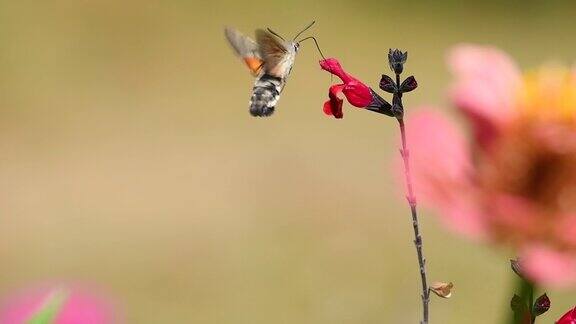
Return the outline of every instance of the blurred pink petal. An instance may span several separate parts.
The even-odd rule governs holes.
[[[51,285],[42,285],[39,287],[25,290],[4,298],[0,312],[0,324],[22,324],[26,323],[40,312],[48,305],[57,293],[61,293],[62,301],[57,310],[54,320],[54,324],[103,324],[120,323],[116,315],[115,316],[114,308],[111,302],[98,294],[76,285],[74,287]]]
[[[453,72],[457,78],[468,79],[480,78],[502,89],[512,86],[518,85],[521,80],[521,72],[516,64],[508,54],[495,47],[470,44],[461,44],[456,46],[450,51],[448,62]],[[503,92],[502,95],[510,96],[510,93]]]
[[[491,212],[486,213],[486,217],[489,218],[491,223],[497,226],[509,229],[513,229],[518,233],[522,233],[521,235],[527,236],[533,232],[538,231],[538,226],[542,224],[539,219],[540,215],[532,202],[522,197],[508,194],[502,194],[492,197],[491,202],[493,208]],[[508,235],[510,235],[508,230]]]
[[[112,323],[111,309],[104,301],[99,299],[96,297],[81,291],[72,291],[65,304],[61,312],[56,319],[56,324],[95,323]]]
[[[442,211],[441,215],[446,223],[454,229],[467,235],[477,238],[483,237],[485,229],[480,213],[477,207],[475,192],[476,190],[471,180],[473,176],[473,169],[466,141],[457,129],[441,115],[425,108],[408,117],[406,124],[416,192],[418,198]]]
[[[487,145],[496,135],[501,125],[510,119],[516,112],[514,108],[516,92],[521,84],[521,73],[509,56],[496,48],[471,45],[461,45],[454,48],[449,54],[448,61],[456,78],[456,82],[451,91],[451,97],[456,106],[461,109],[471,122],[480,144]]]
[[[568,215],[564,215],[563,220],[559,221],[556,234],[561,241],[562,239],[564,243],[574,247],[576,247],[576,214],[570,214]]]
[[[506,54],[492,47],[460,45],[449,54],[449,62],[456,79],[452,92],[454,103],[471,124],[474,136],[468,144],[451,123],[431,112],[422,112],[413,116],[406,122],[413,161],[415,188],[423,202],[437,209],[442,219],[449,227],[470,237],[486,239],[491,243],[511,245],[519,251],[527,276],[541,285],[566,286],[576,284],[576,173],[576,83],[566,69],[542,69],[536,74],[521,75],[516,65]]]
[[[556,287],[562,287],[568,285],[572,285],[576,283],[576,260],[573,254],[561,252],[542,245],[534,245],[524,249],[520,257],[524,271],[527,277],[541,284]]]

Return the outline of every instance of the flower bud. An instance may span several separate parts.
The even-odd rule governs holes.
[[[401,74],[403,71],[403,66],[407,59],[407,52],[403,52],[397,49],[392,50],[391,48],[389,51],[388,57],[389,63],[391,70],[395,72],[397,74]]]

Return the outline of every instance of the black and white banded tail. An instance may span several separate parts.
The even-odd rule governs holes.
[[[250,113],[252,116],[265,117],[272,115],[285,83],[285,79],[265,73],[256,79],[253,89],[253,93],[250,102]]]

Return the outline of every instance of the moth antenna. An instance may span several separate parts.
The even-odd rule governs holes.
[[[269,28],[267,28],[268,31],[277,37],[284,41],[285,41],[285,39],[277,33],[272,30]]]
[[[296,39],[303,33],[310,28],[315,24],[315,21],[312,21],[309,25],[299,32],[293,39],[293,41]]]
[[[313,40],[321,56],[324,60],[326,59],[323,54],[315,37],[311,36],[309,36],[297,42],[300,43],[306,40],[311,39]]]

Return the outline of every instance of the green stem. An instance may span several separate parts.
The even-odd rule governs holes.
[[[533,324],[535,323],[535,316],[532,315],[533,312],[532,309],[534,302],[534,297],[535,285],[528,281],[518,277],[516,277],[516,287],[513,293],[509,296],[513,296],[516,292],[526,304],[531,313],[530,318],[530,323]],[[512,324],[525,324],[521,315],[519,318],[514,313],[509,310],[509,302],[508,305],[508,309],[511,314],[507,323]]]
[[[532,308],[532,307],[534,303],[534,285],[526,280],[522,280],[522,288],[520,296],[522,299],[526,301],[531,314],[530,317],[531,317],[531,322],[529,322],[533,324],[535,322],[535,318],[532,314],[533,313]]]
[[[534,292],[535,288],[534,284],[530,283],[527,283],[528,287],[528,293],[529,301],[528,303],[531,314],[531,323],[534,324],[536,319],[536,317],[534,314],[533,306],[534,304]]]

